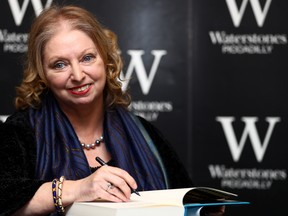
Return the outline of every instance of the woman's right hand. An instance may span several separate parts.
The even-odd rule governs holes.
[[[131,175],[130,175],[124,170],[116,167],[108,166],[102,166],[95,172],[89,176],[73,183],[77,184],[69,192],[74,194],[67,194],[67,196],[74,196],[72,202],[77,201],[93,201],[98,199],[102,199],[114,202],[125,202],[129,200],[131,195],[131,189],[137,189],[137,184]],[[63,188],[63,202],[65,199],[65,192],[70,193],[65,190],[65,183],[64,181]],[[70,204],[68,200],[68,204]]]

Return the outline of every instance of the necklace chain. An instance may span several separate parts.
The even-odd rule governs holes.
[[[90,144],[86,144],[80,141],[81,145],[83,149],[88,149],[86,150],[94,149],[95,147],[100,145],[100,143],[104,141],[104,139],[103,135],[98,139],[96,139],[94,143]]]

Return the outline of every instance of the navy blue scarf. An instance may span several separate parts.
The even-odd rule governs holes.
[[[40,109],[29,109],[30,121],[35,131],[37,150],[36,177],[50,181],[54,178],[64,175],[66,179],[74,180],[84,178],[91,174],[91,171],[87,160],[77,136],[69,120],[61,110],[52,94],[47,94],[43,101]],[[116,165],[125,170],[134,177],[138,185],[138,190],[148,190],[163,189],[168,188],[165,170],[160,157],[151,139],[137,117],[133,116],[132,114],[121,108],[117,108],[106,111],[104,125],[104,137],[105,143]]]

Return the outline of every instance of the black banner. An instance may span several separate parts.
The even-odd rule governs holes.
[[[130,0],[91,0],[87,1],[57,1],[61,3],[71,3],[79,5],[93,12],[101,23],[115,32],[118,36],[120,46],[125,65],[122,75],[126,81],[123,85],[132,95],[133,101],[130,108],[133,112],[144,117],[158,127],[173,146],[189,172],[197,186],[211,186],[237,193],[240,199],[251,202],[250,206],[227,209],[227,215],[276,215],[285,213],[284,204],[286,200],[284,194],[288,192],[287,175],[287,163],[288,121],[286,96],[288,91],[287,78],[288,60],[287,62],[288,3],[284,0],[184,0],[178,1],[156,0],[144,0],[140,1]],[[14,111],[13,102],[15,87],[22,79],[22,60],[27,48],[26,44],[31,21],[42,9],[51,5],[52,0],[8,0],[3,2],[0,11],[0,50],[1,74],[0,78],[1,92],[0,118],[4,119]]]
[[[193,53],[193,109],[193,141],[191,145],[192,164],[191,171],[197,184],[204,185],[208,184],[238,193],[245,200],[251,201],[251,206],[237,209],[232,215],[280,215],[285,212],[284,195],[287,191],[287,158],[286,154],[287,132],[287,103],[283,100],[288,91],[286,83],[288,76],[286,72],[288,64],[286,59],[287,53],[287,1],[263,0],[241,0],[205,1],[194,1],[192,12],[194,20],[191,30],[194,36],[191,46]]]

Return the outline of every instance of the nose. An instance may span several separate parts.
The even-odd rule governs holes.
[[[80,81],[85,77],[85,73],[84,73],[83,69],[79,63],[74,63],[73,65],[72,63],[71,70],[71,79],[75,80],[76,81]]]

